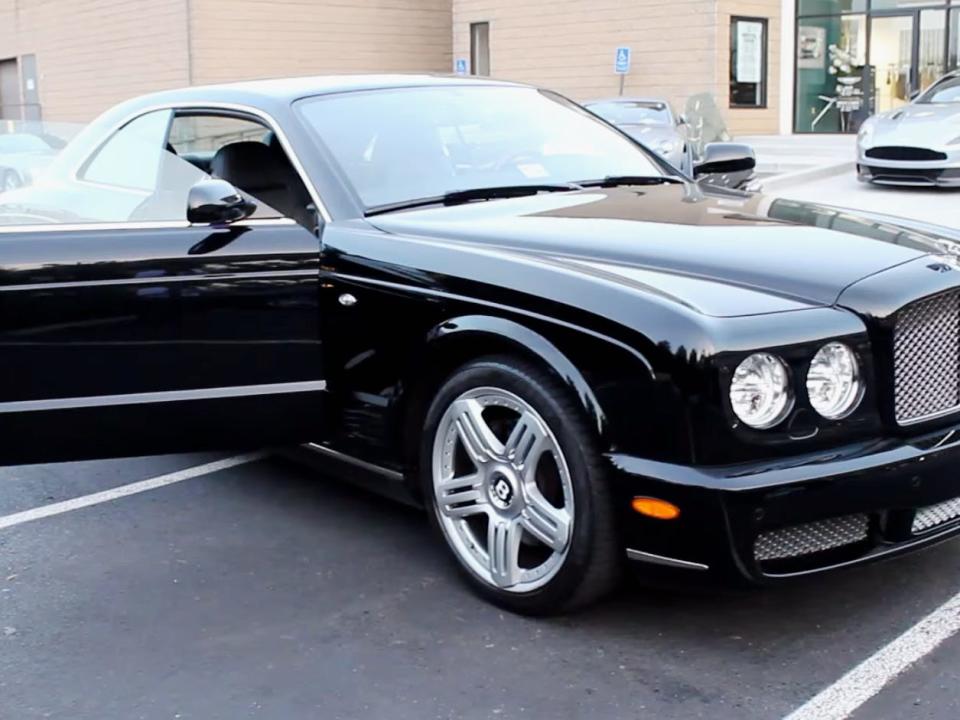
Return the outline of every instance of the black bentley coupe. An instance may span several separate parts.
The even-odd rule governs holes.
[[[610,589],[626,566],[665,566],[694,575],[766,582],[886,557],[933,544],[960,532],[960,248],[957,232],[721,189],[698,180],[748,169],[753,162],[739,146],[711,145],[693,178],[683,176],[627,136],[565,98],[537,88],[483,79],[418,76],[356,76],[265,81],[163,92],[128,101],[106,112],[68,145],[33,186],[0,194],[0,462],[21,463],[259,445],[306,445],[332,463],[379,477],[421,501],[466,578],[485,597],[517,612],[548,613],[583,605]]]

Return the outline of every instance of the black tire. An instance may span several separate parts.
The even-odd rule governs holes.
[[[541,616],[571,611],[594,602],[612,590],[620,579],[622,568],[620,545],[615,526],[614,508],[595,434],[584,418],[584,413],[569,388],[552,375],[531,362],[507,356],[490,356],[469,363],[454,371],[438,390],[427,413],[420,451],[420,470],[423,493],[432,525],[449,549],[457,567],[478,594],[501,607],[521,614]],[[573,528],[566,556],[556,574],[542,587],[523,593],[504,590],[480,578],[461,561],[440,526],[432,475],[433,445],[440,421],[449,405],[463,393],[482,386],[500,388],[520,397],[537,411],[553,433],[567,462],[574,497]]]

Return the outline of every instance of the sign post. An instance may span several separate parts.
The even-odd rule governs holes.
[[[615,64],[615,73],[619,75],[620,85],[619,93],[621,97],[624,92],[625,76],[629,73],[631,66],[631,47],[616,47]]]

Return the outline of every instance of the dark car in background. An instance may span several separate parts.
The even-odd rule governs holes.
[[[485,79],[420,76],[353,76],[278,80],[168,91],[131,100],[108,111],[65,147],[35,186],[0,194],[0,461],[15,463],[297,443],[334,466],[372,477],[422,503],[465,578],[482,595],[510,610],[543,614],[584,605],[610,590],[628,565],[760,584],[897,555],[960,533],[960,375],[960,245],[949,232],[699,184],[576,104],[543,89]],[[742,171],[753,162],[738,146],[715,144],[693,175]]]

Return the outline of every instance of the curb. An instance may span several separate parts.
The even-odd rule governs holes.
[[[761,183],[764,192],[789,188],[793,186],[840,175],[846,172],[855,171],[856,163],[852,161],[846,161],[839,163],[818,166],[763,179]]]

